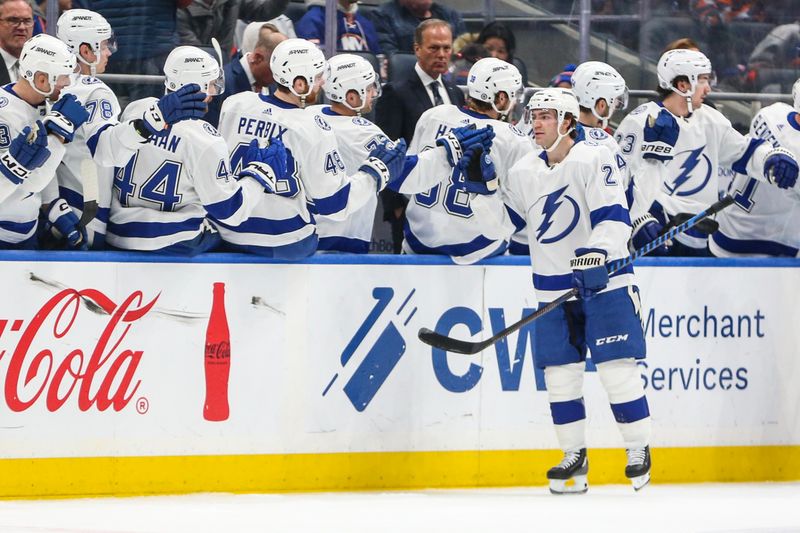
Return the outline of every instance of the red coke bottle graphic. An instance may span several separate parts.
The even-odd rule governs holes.
[[[206,393],[204,409],[204,418],[209,421],[223,421],[229,418],[228,387],[230,368],[230,338],[224,302],[225,290],[225,283],[213,283],[213,301],[206,334],[204,367],[205,371]]]

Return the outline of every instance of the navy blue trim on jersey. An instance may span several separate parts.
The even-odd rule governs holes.
[[[737,161],[733,163],[731,167],[735,172],[746,175],[748,172],[746,167],[756,148],[765,142],[763,139],[757,139],[755,138],[750,140],[750,142],[745,152]]]
[[[259,98],[264,102],[273,105],[280,108],[287,109],[299,109],[299,106],[284,101],[271,94],[267,95],[259,94]]]
[[[617,404],[611,403],[610,407],[617,423],[632,423],[646,418],[650,416],[648,403],[644,395],[638,399],[623,403]]]
[[[321,109],[321,113],[330,116],[344,116],[334,111],[330,106],[326,106]]]
[[[244,221],[238,225],[229,225],[215,220],[214,223],[237,233],[252,233],[264,235],[281,235],[294,232],[300,230],[311,223],[305,219],[299,214],[291,218],[285,219],[271,219],[256,217],[251,217]]]
[[[319,239],[318,249],[328,251],[336,251],[348,253],[365,254],[369,252],[370,245],[370,241],[366,241],[359,239],[336,236],[333,237],[324,237]]]
[[[521,216],[514,210],[506,204],[504,204],[507,212],[512,223],[517,231],[519,231],[526,227],[526,220]]]
[[[465,106],[458,109],[465,114],[471,117],[482,120],[491,119],[488,115],[480,113],[476,111],[472,110]]]
[[[95,218],[104,223],[107,223],[109,219],[110,212],[110,208],[106,207],[100,207],[97,212]]]
[[[552,291],[568,290],[572,288],[573,273],[568,274],[556,275],[549,275],[533,274],[533,283],[535,290]],[[624,274],[631,274],[634,272],[633,265],[630,264],[608,276],[611,278]]]
[[[238,211],[241,207],[244,201],[243,196],[242,189],[238,188],[235,193],[225,200],[203,206],[209,215],[216,220],[225,220]]]
[[[309,204],[309,210],[314,214],[323,216],[337,213],[346,208],[348,203],[350,190],[350,183],[348,183],[332,195],[325,198],[314,198],[313,203]]]
[[[401,192],[399,190],[402,185],[405,181],[411,172],[416,166],[418,163],[418,155],[411,155],[410,156],[406,156],[403,169],[401,173],[400,177],[388,184],[389,188],[397,192]]]
[[[498,241],[492,240],[482,235],[475,238],[471,241],[464,243],[460,243],[430,247],[422,243],[413,233],[407,220],[404,227],[404,238],[415,254],[457,256],[465,256],[497,244]],[[502,254],[507,247],[507,241],[502,241],[498,247],[487,257]]]
[[[585,419],[586,415],[584,399],[580,399],[558,402],[551,402],[550,405],[551,416],[554,424],[561,425],[570,423]]]
[[[530,256],[530,247],[526,244],[520,243],[512,240],[509,245],[508,250],[509,254],[513,255],[522,256]]]
[[[753,239],[734,239],[726,236],[717,230],[711,237],[716,244],[721,248],[731,253],[748,254],[757,254],[782,257],[796,257],[799,249],[773,241]]]
[[[71,189],[59,185],[59,197],[63,199],[74,209],[83,210],[83,198],[81,194]]]
[[[621,222],[631,226],[629,211],[621,205],[616,204],[609,206],[605,206],[590,212],[590,220],[592,228],[602,222],[611,221]]]
[[[26,222],[22,222],[6,221],[0,220],[0,229],[10,232],[15,233],[22,235],[26,235],[30,232],[35,228],[37,224],[37,220],[30,221]]]
[[[171,235],[188,231],[198,231],[203,223],[205,217],[195,217],[183,221],[175,222],[130,222],[121,224],[109,222],[107,232],[121,237],[136,238],[152,238]]]
[[[100,134],[108,128],[112,126],[112,124],[105,124],[92,135],[86,142],[87,146],[89,149],[92,157],[94,157],[99,139]]]
[[[289,244],[281,246],[270,247],[251,245],[242,245],[225,242],[223,242],[222,248],[228,251],[237,251],[266,258],[284,261],[297,261],[305,259],[314,254],[317,249],[318,243],[318,237],[316,233],[313,234],[299,241]],[[216,255],[224,255],[222,254],[213,254]]]

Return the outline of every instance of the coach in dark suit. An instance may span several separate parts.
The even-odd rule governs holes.
[[[393,140],[402,137],[410,144],[418,120],[425,111],[437,105],[452,104],[461,107],[465,102],[463,94],[456,85],[445,80],[442,75],[448,71],[452,50],[452,30],[447,22],[437,19],[429,19],[418,25],[414,37],[414,49],[417,60],[415,67],[415,74],[408,79],[389,83],[383,89],[383,94],[378,101],[376,112],[376,123]],[[386,188],[381,194],[385,220],[391,223],[395,253],[400,253],[403,235],[404,212],[407,198]]]
[[[235,58],[224,66],[225,88],[223,94],[213,97],[208,106],[205,120],[214,126],[218,126],[222,104],[228,97],[242,92],[251,91],[260,92],[262,88],[268,87],[274,82],[270,66],[270,61],[273,49],[287,37],[279,32],[273,25],[265,23],[260,30],[259,37],[252,51],[243,50],[244,54],[239,58]]]

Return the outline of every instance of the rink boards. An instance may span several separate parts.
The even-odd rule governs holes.
[[[209,256],[188,262],[153,262],[153,256],[132,254],[33,254],[5,252],[0,263],[5,296],[0,303],[0,376],[3,386],[0,497],[162,493],[373,489],[429,487],[542,485],[546,469],[560,460],[541,372],[534,368],[529,327],[475,356],[448,354],[421,344],[415,336],[420,326],[468,339],[486,338],[536,307],[525,258],[502,258],[462,268],[439,258],[320,256],[301,264],[271,263],[230,255]],[[636,268],[649,355],[641,366],[653,418],[653,480],[659,482],[800,480],[800,326],[796,319],[800,283],[800,260],[644,260]],[[222,421],[205,420],[204,345],[214,283],[224,283],[230,338],[229,418]],[[585,384],[592,483],[623,483],[624,451],[604,393],[589,360]]]

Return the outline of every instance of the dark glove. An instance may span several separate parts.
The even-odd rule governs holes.
[[[480,145],[484,151],[488,152],[491,146],[495,134],[491,126],[478,129],[474,123],[469,125],[452,129],[446,134],[436,139],[436,144],[445,148],[449,164],[455,167],[468,149],[476,145]]]
[[[265,192],[285,196],[293,196],[296,191],[290,191],[287,180],[290,173],[288,167],[288,152],[283,143],[278,139],[273,140],[266,148],[259,148],[257,140],[253,138],[242,161],[243,169],[239,174],[238,179],[249,177],[255,180],[264,188]]]
[[[371,151],[366,161],[359,167],[359,171],[365,172],[369,174],[376,180],[377,190],[381,191],[390,183],[401,177],[405,166],[405,162],[407,146],[405,139],[401,139],[396,143],[386,140]]]
[[[34,134],[29,126],[24,128],[11,143],[8,151],[0,154],[0,173],[16,185],[21,184],[31,171],[42,166],[51,153],[47,147],[47,132],[42,122],[36,121]]]
[[[89,113],[73,94],[66,94],[59,99],[53,106],[48,114],[44,117],[43,122],[48,132],[52,133],[62,138],[66,144],[72,141],[76,130],[82,126],[89,118]]]
[[[650,214],[645,214],[633,222],[633,229],[631,241],[632,252],[642,248],[659,237],[663,233],[664,226],[660,223]],[[660,256],[668,255],[668,248],[666,242],[650,251],[651,255]]]
[[[642,145],[642,158],[647,159],[668,162],[674,157],[674,147],[677,142],[680,129],[677,122],[672,114],[665,109],[662,109],[656,117],[650,116],[647,119],[644,128],[644,141]]]
[[[769,182],[783,189],[792,188],[795,186],[798,175],[798,163],[794,156],[790,151],[780,147],[772,150],[767,157],[764,164],[764,170],[765,176]]]
[[[469,149],[459,163],[459,169],[463,167],[462,174],[467,178],[463,183],[463,187],[467,192],[485,195],[489,195],[493,194],[497,191],[498,185],[497,175],[495,165],[489,153],[484,151],[480,144],[478,144]]]
[[[607,268],[605,266],[607,254],[604,250],[593,248],[579,248],[575,250],[575,257],[570,260],[570,267],[573,272],[572,285],[578,292],[578,296],[582,299],[588,300],[592,298],[607,286],[609,279]]]
[[[48,222],[46,225],[45,230],[54,234],[57,238],[63,236],[67,241],[68,247],[72,249],[84,250],[88,250],[88,243],[86,229],[80,226],[78,218],[72,209],[64,199],[60,198],[50,205],[47,216]]]
[[[145,111],[142,118],[147,129],[153,134],[163,134],[168,127],[182,120],[194,118],[204,118],[208,106],[204,102],[206,94],[200,91],[199,84],[188,84],[171,93],[167,94]]]

